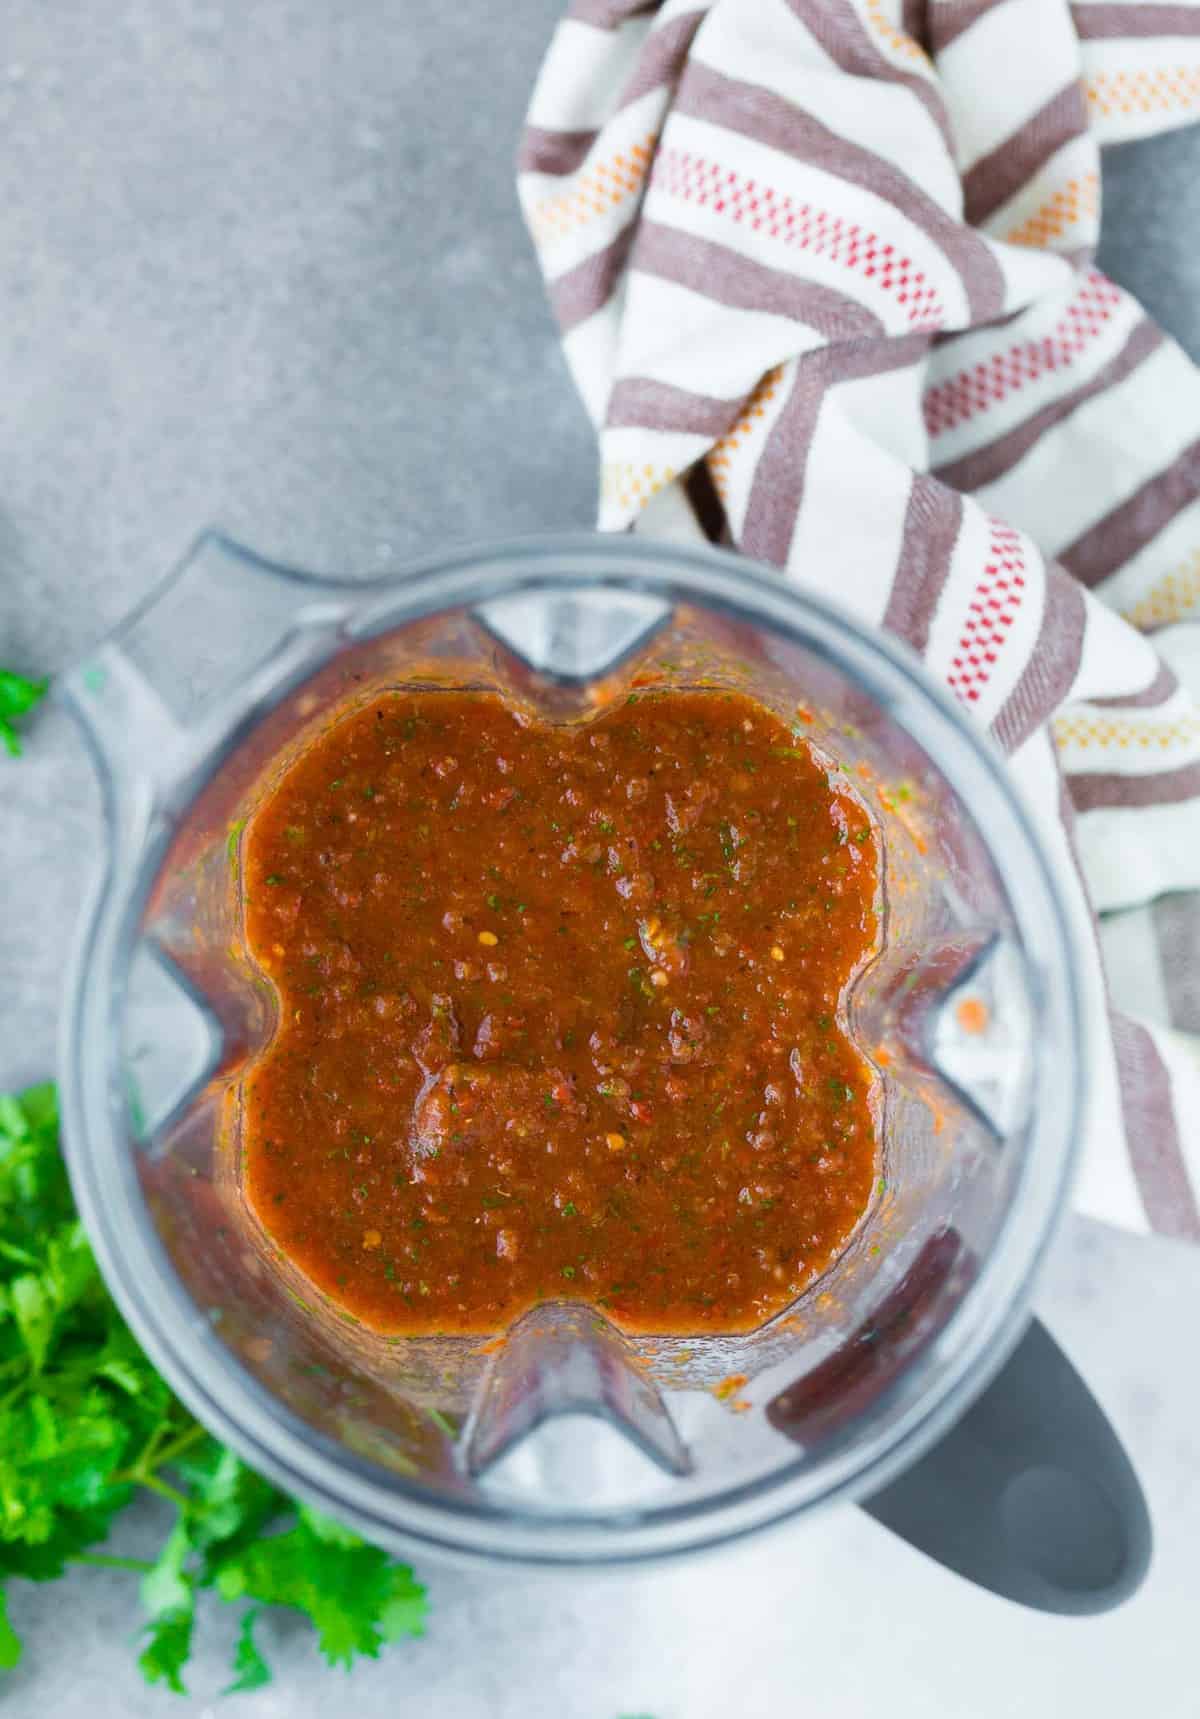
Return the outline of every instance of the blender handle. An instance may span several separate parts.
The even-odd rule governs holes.
[[[1138,1589],[1150,1562],[1152,1539],[1150,1517],[1138,1479],[1114,1430],[1078,1374],[1043,1325],[1034,1320],[999,1374],[946,1436],[907,1471],[861,1505],[868,1514],[926,1554],[982,1587],[1041,1611],[1080,1615],[1100,1613],[1117,1605]]]

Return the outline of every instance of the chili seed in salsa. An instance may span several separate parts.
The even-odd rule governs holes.
[[[642,693],[586,722],[547,724],[494,694],[392,691],[345,715],[298,757],[254,815],[245,836],[245,915],[249,948],[279,994],[278,1030],[246,1079],[243,1120],[245,1194],[266,1231],[307,1277],[364,1324],[388,1333],[495,1333],[537,1301],[562,1297],[596,1304],[627,1332],[689,1335],[750,1330],[786,1306],[844,1247],[868,1205],[878,1155],[869,1068],[845,1033],[838,1004],[876,940],[877,838],[849,783],[774,714],[744,696],[703,689]]]

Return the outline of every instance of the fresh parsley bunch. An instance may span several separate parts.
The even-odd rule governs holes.
[[[0,1098],[0,1667],[15,1666],[22,1650],[3,1605],[8,1578],[53,1581],[72,1563],[116,1568],[140,1575],[140,1597],[147,1616],[139,1664],[146,1678],[182,1693],[201,1589],[243,1607],[229,1693],[259,1688],[271,1675],[254,1639],[255,1621],[263,1605],[288,1606],[308,1615],[327,1661],[349,1667],[358,1655],[376,1658],[383,1643],[422,1633],[426,1595],[410,1569],[313,1510],[288,1498],[215,1441],[173,1395],[141,1351],[105,1288],[75,1208],[59,1147],[56,1090],[48,1084]],[[111,1542],[121,1514],[142,1489],[170,1501],[175,1522],[154,1561],[125,1556]]]

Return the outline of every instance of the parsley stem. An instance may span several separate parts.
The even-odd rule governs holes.
[[[175,1504],[182,1511],[186,1511],[190,1502],[183,1492],[164,1481],[154,1474],[135,1467],[112,1477],[115,1482],[124,1482],[142,1486]]]
[[[155,1566],[148,1560],[110,1554],[82,1552],[70,1555],[67,1561],[90,1566],[125,1570],[141,1574],[149,1573]]]
[[[205,1427],[198,1423],[194,1423],[154,1455],[154,1466],[156,1470],[173,1462],[191,1446],[209,1436]]]
[[[162,1446],[162,1441],[169,1428],[167,1423],[160,1424],[151,1435],[133,1463],[114,1477],[117,1481],[144,1485],[184,1507],[186,1501],[181,1493],[156,1477],[157,1470],[175,1460],[192,1445],[207,1436],[206,1429],[197,1422],[193,1422],[184,1431]]]

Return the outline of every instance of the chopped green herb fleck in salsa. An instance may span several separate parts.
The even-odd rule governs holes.
[[[244,1125],[247,1198],[285,1254],[351,1315],[382,1332],[494,1333],[548,1293],[593,1302],[629,1332],[693,1334],[751,1329],[788,1304],[843,1248],[866,1208],[879,1169],[868,1067],[839,1024],[844,986],[874,947],[878,854],[874,830],[853,788],[774,715],[747,698],[700,690],[647,694],[582,723],[542,724],[492,694],[394,692],[346,715],[296,760],[249,822],[243,843],[247,937],[280,996],[279,1029],[247,1080]]]

